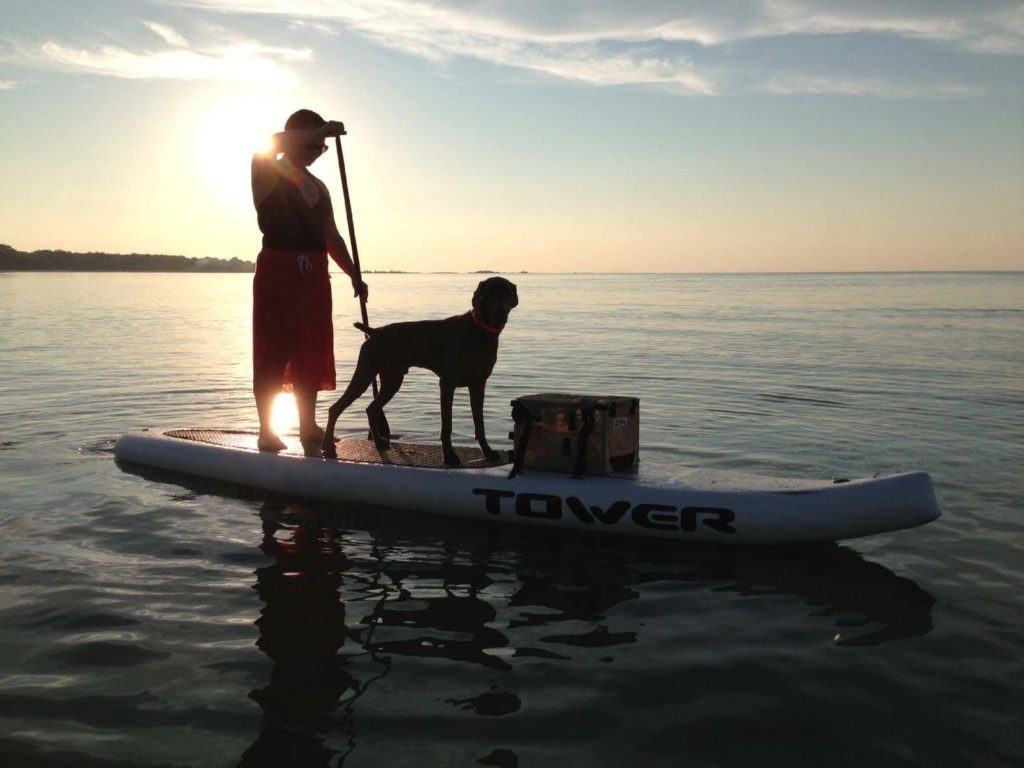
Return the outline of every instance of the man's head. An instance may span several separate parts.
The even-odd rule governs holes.
[[[308,109],[300,109],[289,116],[284,126],[286,131],[314,129],[325,126],[326,122],[318,113]],[[308,142],[299,149],[288,153],[289,159],[304,167],[309,166],[327,150],[327,145],[321,139]]]

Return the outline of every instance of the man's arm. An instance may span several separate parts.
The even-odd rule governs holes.
[[[271,137],[271,145],[267,152],[271,155],[293,153],[306,145],[321,142],[327,137],[332,136],[345,135],[343,123],[336,121],[329,121],[319,128],[293,129],[278,132]]]
[[[294,129],[278,132],[271,137],[269,147],[264,151],[253,155],[251,166],[251,181],[254,205],[258,207],[273,191],[281,177],[293,171],[287,164],[283,165],[277,159],[277,155],[291,153],[301,149],[306,145],[321,142],[329,136],[344,134],[343,124],[336,121],[330,121],[318,128]]]
[[[355,296],[361,296],[365,302],[368,295],[368,288],[357,273],[346,244],[338,230],[334,218],[330,197],[325,185],[320,185],[320,192],[326,196],[328,208],[328,215],[325,219],[324,232],[324,237],[329,255],[351,279]]]

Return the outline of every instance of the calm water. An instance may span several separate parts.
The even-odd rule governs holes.
[[[521,301],[505,333],[486,404],[491,443],[505,445],[510,397],[543,390],[628,393],[642,398],[644,471],[668,475],[682,467],[732,468],[785,476],[855,476],[908,468],[932,471],[945,516],[924,528],[833,545],[776,550],[669,545],[429,518],[406,513],[273,503],[198,483],[122,471],[110,455],[115,438],[126,429],[167,425],[251,427],[248,275],[0,274],[0,761],[10,765],[138,766],[327,765],[366,766],[1021,765],[1024,752],[1024,275],[517,276]],[[473,276],[373,276],[370,315],[375,323],[452,314],[467,309]],[[388,410],[393,430],[405,438],[434,440],[439,428],[436,382],[414,373]],[[335,299],[339,380],[348,380],[358,340],[355,306],[339,279]],[[472,443],[468,397],[456,398],[456,440]],[[347,432],[363,429],[359,407],[341,424]]]

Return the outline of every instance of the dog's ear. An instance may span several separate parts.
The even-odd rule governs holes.
[[[486,280],[479,283],[472,297],[472,307],[474,311],[479,313],[482,309],[480,305],[482,295],[485,289]]]

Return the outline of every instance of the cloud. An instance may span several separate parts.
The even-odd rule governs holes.
[[[511,61],[512,65],[569,80],[602,86],[630,84],[641,85],[659,85],[684,92],[710,94],[714,91],[713,85],[707,76],[695,72],[691,63],[687,59],[650,57],[642,58],[634,55],[604,56],[583,53],[570,56],[555,56],[534,52],[518,55]]]
[[[925,0],[899,0],[887,3],[883,12],[859,0],[806,3],[799,0],[718,0],[712,3],[681,0],[648,0],[630,3],[583,0],[538,5],[500,0],[485,4],[467,4],[458,0],[162,0],[169,4],[199,7],[226,12],[279,15],[297,19],[315,19],[338,22],[352,28],[375,34],[403,37],[413,34],[456,34],[535,44],[618,42],[687,41],[706,46],[722,45],[741,40],[806,35],[872,34],[964,43],[965,47],[988,34],[1003,32],[1020,38],[1024,33],[1024,3],[1009,4],[999,0],[977,0],[954,11]],[[1003,9],[985,12],[985,7]]]
[[[136,51],[114,46],[87,49],[49,41],[28,52],[27,57],[32,61],[65,71],[131,79],[218,80],[234,80],[272,84],[288,84],[294,80],[294,73],[285,64],[311,59],[309,49],[291,49],[266,46],[256,43],[236,43],[201,51],[178,48],[155,51]]]
[[[782,37],[792,35],[821,35],[872,34],[945,41],[961,39],[966,35],[966,28],[963,20],[957,17],[893,12],[873,13],[857,7],[840,4],[830,9],[818,5],[812,6],[790,0],[765,0],[766,18],[759,24],[753,26],[743,37]]]
[[[634,0],[573,0],[539,4],[505,0],[469,4],[463,0],[153,0],[169,5],[194,7],[223,14],[268,14],[284,20],[283,28],[304,28],[328,35],[345,28],[380,45],[441,64],[457,59],[472,59],[548,77],[596,86],[649,85],[679,93],[703,95],[747,91],[782,93],[828,93],[905,98],[979,93],[980,88],[952,83],[902,82],[899,57],[874,60],[864,55],[844,63],[809,42],[812,37],[855,35],[905,40],[905,63],[922,44],[979,56],[1024,54],[1024,3],[993,0],[939,6],[931,0],[901,0],[868,4],[861,0],[714,0]],[[50,40],[33,53],[48,65],[68,70],[129,78],[232,79],[282,83],[295,78],[290,64],[310,58],[310,50],[270,47],[226,35],[204,35],[218,44],[198,47],[168,25],[144,20],[144,26],[168,47],[158,51],[106,45],[95,49]]]
[[[450,0],[162,0],[170,4],[205,8],[220,12],[275,15],[324,30],[343,26],[379,44],[439,63],[461,56],[592,85],[659,85],[684,93],[707,94],[732,90],[729,62],[718,67],[704,62],[714,50],[720,58],[735,51],[735,46],[756,41],[779,41],[822,36],[867,35],[929,42],[979,54],[1024,53],[1024,4],[1009,5],[1005,0],[981,0],[960,6],[938,5],[928,0],[905,0],[869,5],[861,0],[834,0],[811,3],[798,0],[639,0],[630,3],[583,0],[542,4],[497,0],[484,4]],[[865,80],[825,77],[805,80],[805,92],[873,95],[958,93],[972,89],[954,84],[888,87]],[[752,89],[797,93],[798,81],[782,79],[769,86],[772,72]]]
[[[15,83],[13,81],[5,80],[0,80],[0,90],[7,90],[15,88]]]
[[[994,14],[988,17],[989,28],[986,34],[975,37],[967,43],[967,47],[976,53],[1018,55],[1024,54],[1024,2],[1017,7],[1001,13]]]
[[[440,63],[457,56],[480,59],[495,64],[522,69],[556,78],[598,86],[629,85],[654,85],[685,93],[709,94],[714,92],[714,84],[707,74],[698,72],[688,57],[680,55],[654,55],[649,50],[635,50],[610,53],[591,43],[563,43],[556,46],[485,35],[464,31],[438,30],[429,37],[410,27],[382,29],[378,24],[363,29],[364,34],[380,44]]]
[[[653,55],[647,46],[614,52],[604,51],[603,39],[634,38],[636,43],[647,43],[650,36],[615,27],[599,34],[570,27],[560,30],[531,29],[505,17],[485,11],[470,12],[454,6],[398,0],[302,0],[287,4],[272,0],[168,0],[172,3],[232,12],[275,14],[322,28],[328,23],[341,24],[382,45],[439,63],[464,56],[562,79],[594,85],[656,85],[680,92],[708,94],[716,90],[709,74],[699,72],[689,57],[678,52],[667,55]]]
[[[310,21],[299,19],[290,20],[289,27],[297,29],[311,29],[325,35],[333,37],[337,36],[337,30],[326,23],[314,21]]]
[[[822,76],[792,75],[783,76],[772,76],[762,88],[767,92],[785,95],[808,94],[826,94],[860,96],[869,96],[881,98],[917,98],[921,97],[944,98],[959,98],[979,95],[982,91],[975,87],[956,84],[943,83],[928,85],[892,82],[887,80],[868,78],[842,78]]]
[[[177,47],[187,47],[187,40],[180,34],[170,27],[156,22],[148,21],[141,22],[154,33],[162,39],[169,45]]]

